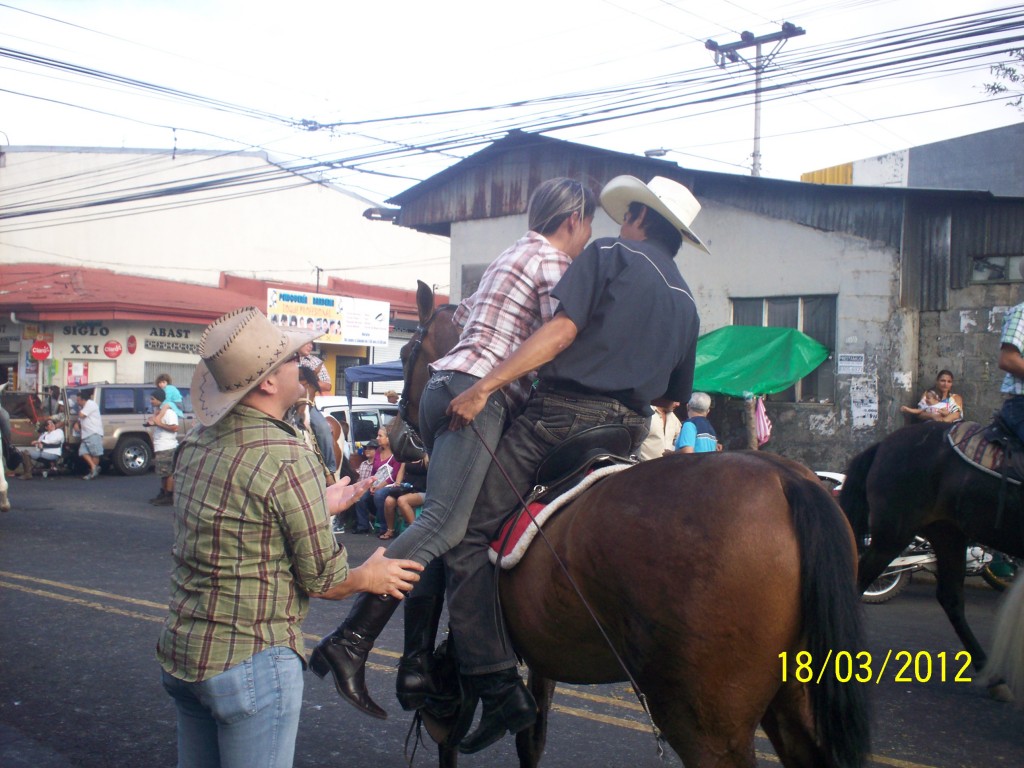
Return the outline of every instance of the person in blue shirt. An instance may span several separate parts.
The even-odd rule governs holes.
[[[163,390],[165,397],[164,404],[161,413],[165,407],[173,410],[180,419],[185,415],[182,408],[183,399],[179,389],[172,384],[172,380],[170,375],[166,373],[160,373],[155,382],[156,386]]]
[[[694,392],[687,404],[688,419],[683,422],[675,447],[677,451],[684,453],[691,453],[714,452],[720,450],[716,432],[707,417],[711,406],[711,399],[708,394],[701,392]]]

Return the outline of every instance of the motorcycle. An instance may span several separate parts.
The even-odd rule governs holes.
[[[937,559],[929,541],[916,535],[913,541],[863,593],[862,602],[873,604],[880,604],[893,599],[909,585],[915,572],[926,570],[933,573]],[[972,545],[966,549],[966,576],[980,576],[994,589],[1002,591],[1011,583],[1021,563],[1017,560],[977,545]]]

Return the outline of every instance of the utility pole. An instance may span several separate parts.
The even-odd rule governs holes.
[[[706,40],[705,47],[714,52],[716,65],[724,69],[727,61],[734,63],[742,60],[755,74],[754,143],[752,157],[751,175],[757,177],[761,175],[760,131],[761,93],[761,77],[764,70],[770,63],[789,38],[806,34],[805,30],[789,22],[783,22],[781,32],[756,37],[749,31],[742,31],[740,41],[721,45],[712,39]],[[753,65],[737,51],[751,46],[755,47],[755,59]],[[762,44],[771,42],[778,43],[768,56],[762,58]]]

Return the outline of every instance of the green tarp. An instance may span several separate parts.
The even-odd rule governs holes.
[[[767,395],[783,391],[818,367],[828,356],[827,348],[802,332],[788,328],[744,326],[727,326],[699,337],[693,390],[739,397]]]

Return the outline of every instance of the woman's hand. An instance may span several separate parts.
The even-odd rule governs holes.
[[[471,423],[474,419],[485,407],[489,394],[478,382],[457,396],[450,402],[446,412],[450,417],[449,430],[456,431]]]

